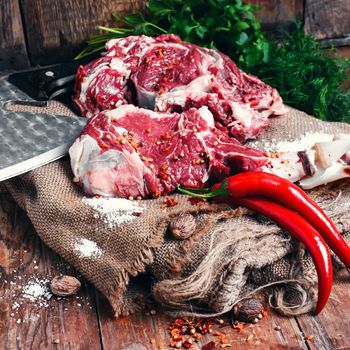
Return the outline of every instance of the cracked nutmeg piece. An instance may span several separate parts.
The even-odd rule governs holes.
[[[69,296],[74,294],[80,289],[81,285],[80,281],[76,278],[72,276],[64,275],[60,276],[57,276],[52,279],[50,283],[50,288],[53,294],[57,296]]]
[[[259,300],[254,298],[249,298],[251,299],[245,299],[237,303],[233,308],[233,318],[236,320],[243,322],[249,322],[256,323],[256,320],[258,320],[262,318],[262,313],[264,309],[262,304]]]
[[[189,214],[180,214],[172,219],[170,222],[169,226],[169,230],[175,239],[184,240],[188,238],[193,235],[196,229],[196,221],[193,215]]]

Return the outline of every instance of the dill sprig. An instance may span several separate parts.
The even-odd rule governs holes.
[[[264,81],[277,89],[286,104],[304,111],[317,117],[323,120],[350,122],[350,92],[341,86],[350,80],[347,74],[349,67],[350,60],[337,56],[334,49],[327,52],[323,51],[318,42],[311,36],[304,34],[301,23],[297,23],[296,29],[292,32],[284,33],[284,39],[275,45],[275,51],[271,56],[269,64],[259,64],[254,67],[251,72],[258,75]]]

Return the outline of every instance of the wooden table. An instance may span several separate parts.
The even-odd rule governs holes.
[[[169,349],[170,338],[166,327],[171,322],[171,318],[163,314],[158,310],[156,315],[147,316],[142,314],[114,319],[107,302],[99,292],[56,254],[41,242],[24,212],[20,210],[8,194],[0,191],[0,349],[85,349],[89,350],[102,349],[120,349],[129,350],[160,349],[159,345],[165,345],[164,349]],[[228,339],[234,349],[350,349],[350,298],[349,294],[350,278],[347,270],[342,270],[334,287],[331,297],[325,310],[317,317],[306,315],[294,318],[284,318],[269,310],[267,317],[255,325],[247,325],[241,332],[229,326],[219,330],[226,333]],[[32,300],[25,296],[28,286],[35,281],[44,282],[59,274],[76,275],[82,282],[82,287],[76,296],[61,298],[53,297],[48,300],[48,296]],[[201,349],[202,345],[212,340],[217,340],[217,336],[209,335],[190,349]],[[155,345],[150,342],[151,338],[155,338]]]

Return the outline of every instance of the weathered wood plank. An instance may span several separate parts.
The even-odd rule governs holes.
[[[55,297],[48,299],[37,286],[42,285],[45,292],[46,286],[44,282],[59,274],[75,274],[74,270],[43,244],[37,236],[24,212],[18,209],[10,198],[8,194],[0,193],[0,349],[90,349],[94,350],[101,349],[97,318],[94,300],[94,290],[83,281],[83,286],[76,296],[59,300]]]
[[[119,14],[137,10],[145,1],[137,0],[124,1],[120,0],[107,0],[103,1],[87,0],[58,0],[54,1],[40,0],[20,0],[23,6],[26,27],[25,28],[28,40],[30,59],[35,64],[47,64],[71,59],[80,51],[83,46],[83,42],[92,35],[98,33],[96,25],[111,25],[113,22],[111,14],[113,12]]]
[[[350,9],[350,0],[305,0],[305,18],[304,29],[306,33],[314,35],[319,40],[325,39],[338,38],[346,36],[350,33],[350,21],[349,17]]]
[[[261,20],[263,28],[268,31],[274,32],[280,27],[285,29],[289,28],[295,19],[302,20],[303,18],[303,0],[293,0],[289,1],[277,0],[247,0],[247,2],[257,5],[261,6],[262,10],[258,12],[258,18]]]
[[[29,65],[29,63],[26,50],[25,41],[22,24],[19,5],[17,0],[2,0],[0,3],[0,70],[11,69],[17,69],[25,67]]]
[[[306,340],[310,349],[315,350],[344,349],[349,349],[350,343],[350,335],[349,331],[350,327],[350,317],[349,319],[350,309],[349,286],[350,276],[348,272],[345,270],[340,273],[337,283],[334,284],[330,299],[324,310],[316,317],[305,315],[298,317],[298,322],[303,331],[305,338],[312,337],[310,340]]]
[[[121,317],[117,319],[113,319],[109,309],[108,304],[103,297],[99,296],[97,302],[97,306],[100,317],[100,326],[102,338],[102,343],[104,348],[110,350],[152,349],[153,350],[164,347],[168,349],[171,339],[168,333],[167,327],[171,324],[172,318],[164,314],[160,311],[154,316],[147,316],[144,314],[137,314],[127,317]],[[274,313],[270,312],[266,318],[261,321],[256,325],[246,325],[242,331],[234,329],[230,326],[226,326],[221,329],[216,327],[217,330],[226,334],[226,338],[233,348],[239,350],[247,350],[259,348],[304,350],[307,349],[297,323],[293,318],[284,318]],[[194,343],[192,350],[200,350],[203,345],[211,341],[218,341],[218,337],[211,335],[205,335],[198,343]],[[280,326],[281,330],[275,330],[275,326]],[[154,344],[151,344],[151,339],[154,339]]]

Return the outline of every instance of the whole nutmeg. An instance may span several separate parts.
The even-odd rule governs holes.
[[[72,276],[64,275],[60,276],[57,276],[52,279],[50,283],[50,288],[53,294],[59,296],[67,296],[75,294],[80,288],[81,284],[79,280]]]
[[[259,319],[260,319],[262,318],[262,314],[264,309],[262,303],[258,300],[254,298],[249,298],[251,299],[245,299],[237,303],[233,308],[233,317],[234,319],[242,322],[246,322],[257,323]]]
[[[169,229],[172,235],[177,239],[183,240],[189,238],[195,232],[196,228],[196,222],[194,217],[190,214],[181,214],[172,219],[169,224]]]

